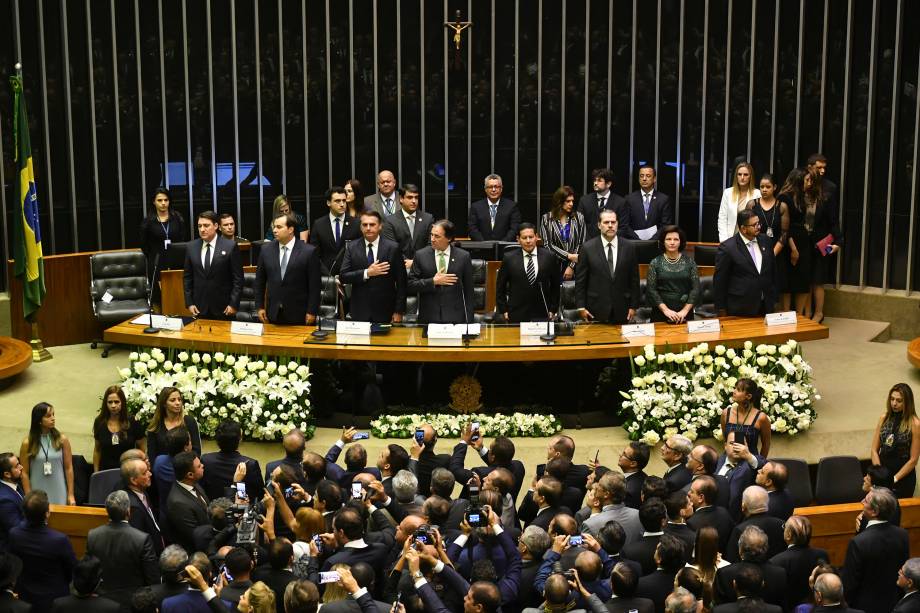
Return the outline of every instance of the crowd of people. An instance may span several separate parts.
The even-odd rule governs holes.
[[[920,429],[910,386],[893,385],[872,444],[872,465],[864,478],[862,507],[842,567],[829,566],[827,551],[812,547],[810,519],[795,514],[786,465],[770,459],[770,419],[760,408],[761,391],[752,380],[740,379],[721,419],[721,450],[672,434],[657,450],[666,469],[659,475],[646,473],[653,447],[630,441],[607,467],[599,449],[586,464],[577,463],[576,440],[561,433],[548,440],[545,463],[528,467],[516,457],[515,443],[505,436],[491,438],[469,422],[451,453],[438,453],[438,432],[429,424],[419,424],[410,445],[386,444],[371,462],[363,433],[347,427],[324,455],[309,449],[303,433],[295,428],[282,437],[283,456],[265,465],[238,452],[243,430],[234,420],[221,423],[215,435],[218,451],[202,454],[197,424],[174,387],[163,388],[152,420],[142,425],[130,414],[121,388],[106,388],[93,428],[95,469],[118,468],[121,478],[104,501],[109,523],[89,531],[85,556],[78,561],[67,536],[48,527],[51,504],[74,504],[72,455],[67,437],[57,430],[52,405],[37,403],[19,454],[0,453],[0,608],[11,611],[239,611],[243,612],[360,611],[503,613],[522,611],[662,612],[721,611],[920,611],[920,558],[911,558],[897,496],[913,496]]]

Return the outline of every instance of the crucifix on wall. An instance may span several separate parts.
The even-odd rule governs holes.
[[[460,50],[461,48],[462,32],[473,25],[471,21],[461,21],[461,11],[457,9],[455,20],[454,22],[445,22],[444,26],[453,30],[454,31],[453,42],[455,47],[453,67],[458,70],[462,68],[462,63]]]

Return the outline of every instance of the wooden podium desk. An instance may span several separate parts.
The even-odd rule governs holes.
[[[538,337],[521,337],[517,326],[482,325],[482,336],[470,341],[427,339],[422,327],[394,326],[388,334],[365,336],[338,336],[333,332],[323,341],[310,336],[315,327],[265,325],[263,337],[231,334],[229,322],[204,320],[192,321],[180,331],[161,331],[156,334],[143,334],[143,326],[124,322],[105,331],[105,341],[122,344],[205,351],[220,351],[275,356],[288,356],[327,359],[398,362],[511,362],[610,359],[638,354],[646,344],[652,343],[662,350],[677,350],[682,346],[704,342],[740,347],[747,339],[757,343],[782,343],[790,339],[805,341],[827,338],[829,329],[808,319],[799,320],[796,325],[767,327],[761,318],[723,318],[721,333],[687,335],[685,326],[656,325],[656,336],[626,339],[620,333],[620,326],[593,323],[576,325],[572,336],[560,336],[550,343],[540,341]]]

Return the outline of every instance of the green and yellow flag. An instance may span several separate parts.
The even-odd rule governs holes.
[[[26,105],[23,94],[22,77],[17,75],[9,78],[14,94],[14,159],[17,163],[18,181],[13,181],[16,191],[17,208],[14,214],[14,232],[13,236],[14,258],[14,275],[20,279],[23,285],[23,314],[27,320],[40,308],[46,291],[44,282],[43,261],[39,215],[39,204],[35,184]]]

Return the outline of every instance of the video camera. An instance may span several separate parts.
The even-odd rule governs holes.
[[[237,546],[255,546],[258,542],[260,518],[256,505],[233,505],[231,510],[235,518],[239,513],[237,523]]]

